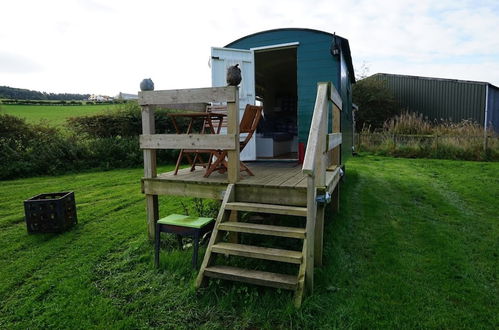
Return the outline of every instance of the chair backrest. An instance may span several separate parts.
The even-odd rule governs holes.
[[[248,133],[248,134],[243,142],[240,143],[243,148],[251,138],[257,127],[262,115],[263,107],[261,106],[256,106],[247,104],[242,118],[240,124],[240,133]]]
[[[263,108],[264,107],[247,104],[242,118],[240,124],[240,133],[253,133],[256,129],[260,120]]]

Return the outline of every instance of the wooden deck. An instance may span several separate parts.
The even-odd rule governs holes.
[[[257,161],[255,162],[245,162],[256,175],[250,176],[245,172],[241,172],[241,179],[236,185],[236,193],[238,201],[271,204],[307,206],[307,176],[302,173],[302,165],[292,161]],[[173,171],[160,174],[155,178],[142,178],[142,190],[145,194],[162,195],[173,195],[205,198],[222,199],[229,181],[226,173],[221,174],[216,172],[212,173],[207,179],[203,177],[205,170],[199,167],[191,173],[189,168],[181,169],[176,176]],[[335,170],[326,172],[326,186],[329,191],[333,190],[339,180],[339,170]]]

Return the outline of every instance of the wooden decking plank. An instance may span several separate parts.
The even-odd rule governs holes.
[[[227,222],[220,224],[219,230],[247,233],[265,235],[283,237],[303,239],[305,238],[305,229],[303,228],[289,227],[259,224],[240,222],[230,223],[232,222]]]
[[[246,283],[259,285],[291,290],[295,290],[298,282],[296,276],[260,271],[244,269],[228,266],[210,266],[205,269],[205,275],[209,277],[242,282]]]
[[[291,168],[277,168],[276,175],[269,181],[264,184],[266,186],[278,186],[283,182],[294,176],[297,172],[302,170],[298,167],[295,167]]]
[[[241,180],[237,183],[238,197],[239,201],[301,206],[306,205],[306,185],[291,187],[292,181],[298,181],[301,174],[301,167],[293,162],[266,162],[247,162],[256,176],[251,176],[241,173]],[[142,179],[142,192],[147,194],[172,195],[222,199],[221,193],[228,183],[227,174],[222,174],[215,172],[207,178],[203,177],[205,170],[199,167],[191,173],[189,168],[182,168],[176,176],[173,171],[160,174],[155,179]]]
[[[270,162],[264,166],[260,168],[255,168],[254,174],[256,174],[254,176],[249,178],[245,183],[246,184],[263,184],[269,181],[269,178],[274,178],[278,173],[282,173],[282,171],[287,172],[289,169],[285,167],[277,167],[276,168],[275,163],[270,163]]]
[[[302,179],[301,181],[300,179],[300,181],[296,183],[295,188],[296,189],[301,189],[299,188],[306,189],[307,189],[307,182],[308,182],[307,180],[308,176],[306,175],[304,175]]]
[[[303,256],[301,251],[295,251],[263,247],[248,245],[229,243],[222,242],[216,244],[212,246],[212,252],[246,257],[253,258],[277,261],[290,263],[297,264],[301,264]]]
[[[280,187],[293,188],[301,181],[303,180],[305,176],[300,169],[300,170],[295,173],[294,176],[290,177],[289,179],[285,181],[280,184]]]
[[[264,213],[287,215],[301,216],[305,217],[307,214],[307,209],[304,207],[300,207],[284,205],[267,204],[257,203],[233,202],[226,204],[226,208],[230,210],[247,211],[247,212]]]
[[[268,167],[266,168],[261,168],[256,172],[254,172],[256,176],[251,177],[247,180],[246,180],[245,184],[258,184],[263,183],[269,180],[269,177],[273,177],[275,174],[275,169]]]

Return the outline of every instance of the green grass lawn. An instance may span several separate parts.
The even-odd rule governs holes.
[[[153,268],[153,248],[146,236],[144,202],[139,183],[143,169],[131,169],[4,181],[0,185],[0,328],[172,328],[297,328],[396,328],[497,328],[499,321],[498,255],[499,251],[499,163],[486,163],[436,160],[403,159],[363,156],[348,161],[346,183],[342,189],[340,215],[330,215],[326,223],[324,267],[316,269],[314,294],[306,298],[300,310],[293,309],[291,292],[213,280],[207,288],[196,291],[193,286],[196,273],[190,266],[191,249],[179,252],[172,237],[163,249],[160,271]],[[79,224],[72,230],[63,234],[28,235],[23,220],[23,200],[40,192],[75,190]],[[186,204],[189,200],[164,196],[160,200],[160,215],[184,211],[181,202]]]
[[[8,114],[23,118],[24,118],[30,123],[38,123],[43,120],[52,126],[63,126],[67,118],[74,117],[97,114],[117,107],[119,105],[112,105],[107,104],[103,105],[77,105],[73,106],[45,105],[1,105],[2,112]]]

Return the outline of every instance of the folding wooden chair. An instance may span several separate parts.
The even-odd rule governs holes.
[[[186,134],[191,134],[195,120],[203,120],[203,122],[200,133],[203,134],[219,134],[221,129],[223,120],[226,116],[226,114],[219,112],[212,112],[211,107],[207,107],[205,112],[201,113],[182,113],[170,114],[173,124],[176,130],[177,134],[182,134],[182,132],[176,121],[176,117],[182,117],[190,119]],[[208,158],[211,159],[211,150],[189,149],[181,149],[177,160],[174,175],[177,175],[183,157],[187,158],[188,161],[191,166],[190,171],[194,171],[196,166],[202,166],[207,169],[209,162],[205,162],[201,156],[202,152],[208,154]],[[194,158],[190,157],[194,154]],[[217,119],[219,123],[216,123]],[[214,124],[216,125],[216,130],[214,125]]]
[[[263,107],[247,104],[244,112],[243,117],[241,120],[239,129],[240,133],[247,133],[246,138],[242,141],[240,141],[240,152],[242,152],[244,148],[248,143],[252,137],[257,127],[262,115]],[[208,177],[212,172],[217,171],[224,173],[227,169],[227,160],[226,162],[227,150],[213,150],[212,155],[210,159],[208,168],[204,176],[204,177]],[[248,174],[252,176],[254,175],[250,169],[241,161],[240,164],[240,170],[248,172]]]

